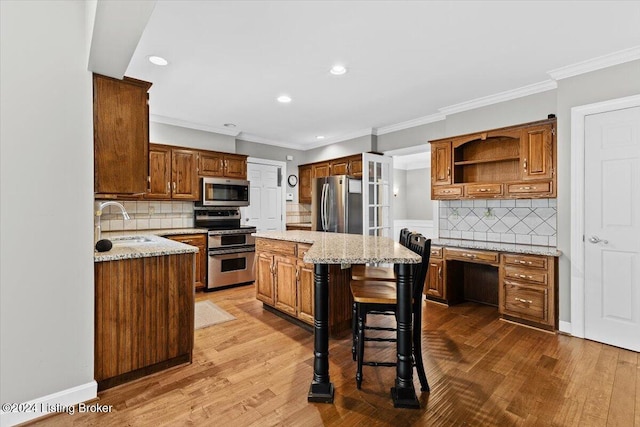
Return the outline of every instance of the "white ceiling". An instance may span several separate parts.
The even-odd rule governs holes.
[[[548,71],[640,45],[640,1],[495,1],[410,1],[161,1],[157,2],[125,74],[129,76],[153,82],[150,105],[152,119],[204,129],[240,132],[239,138],[299,148],[318,146],[317,134],[331,141],[435,114],[443,107],[550,80]],[[146,57],[159,54],[171,62],[166,68],[152,65]],[[335,62],[346,65],[348,74],[333,77],[328,71]],[[290,104],[280,104],[274,99],[284,93],[294,98]],[[236,129],[223,128],[224,123],[236,123]]]

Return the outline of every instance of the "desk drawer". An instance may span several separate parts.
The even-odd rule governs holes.
[[[547,315],[548,311],[547,302],[547,289],[532,286],[528,286],[505,280],[504,285],[505,298],[504,309],[506,314],[511,314],[513,313],[525,316],[534,320],[547,321]]]
[[[467,196],[472,197],[494,197],[500,195],[502,195],[503,191],[502,184],[467,184],[465,188],[465,192]]]
[[[431,249],[430,254],[430,258],[434,258],[441,259],[443,255],[443,249],[442,247],[432,246]]]
[[[445,252],[447,259],[456,259],[471,262],[494,264],[497,264],[498,262],[499,253],[495,252],[466,249],[452,248],[447,248]]]
[[[433,196],[443,197],[447,197],[462,196],[462,186],[448,186],[440,188],[441,187],[432,186]]]
[[[531,269],[521,268],[515,267],[505,266],[505,274],[504,272],[505,279],[510,279],[514,280],[532,282],[537,284],[546,285],[548,284],[548,274],[545,272],[538,271]]]
[[[546,271],[548,265],[547,262],[547,257],[539,256],[516,255],[514,254],[505,254],[503,256],[504,264],[513,266],[528,267],[545,269]]]

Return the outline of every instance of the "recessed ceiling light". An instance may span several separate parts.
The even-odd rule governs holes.
[[[230,128],[235,128],[236,126],[235,124],[231,123],[225,123],[224,126]]]
[[[319,135],[315,137],[317,138],[315,139],[321,140],[325,139],[325,136],[321,135]]]
[[[291,97],[290,97],[286,95],[282,95],[277,98],[277,100],[278,102],[283,103],[289,103],[292,101]]]
[[[148,57],[148,60],[155,65],[164,66],[168,65],[168,61],[164,58],[159,56],[153,56],[153,55]]]
[[[334,75],[342,75],[346,73],[347,71],[346,67],[342,66],[344,65],[336,64],[331,68],[330,73]]]

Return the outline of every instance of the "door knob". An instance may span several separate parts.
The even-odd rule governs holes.
[[[594,243],[592,244],[596,244],[600,242],[601,242],[604,244],[608,244],[608,240],[602,240],[597,236],[594,235],[589,238],[589,242]]]

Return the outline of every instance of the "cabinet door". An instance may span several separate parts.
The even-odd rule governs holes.
[[[427,275],[426,284],[424,292],[425,295],[433,297],[440,299],[445,299],[444,278],[444,271],[443,260],[431,260],[429,263],[429,267]]]
[[[256,280],[255,282],[256,286],[256,298],[261,301],[269,305],[274,305],[275,301],[273,265],[274,259],[273,255],[262,253],[258,253],[256,267],[257,265]]]
[[[313,177],[316,178],[321,177],[325,177],[330,175],[330,165],[327,161],[323,163],[318,163],[313,165]]]
[[[432,143],[431,149],[432,151],[432,185],[445,185],[453,183],[451,175],[452,169],[451,146],[451,142],[441,142],[437,143]]]
[[[553,124],[546,124],[544,125],[529,127],[522,130],[520,152],[522,176],[522,180],[543,179],[550,179],[553,175]]]
[[[144,198],[158,200],[171,198],[171,151],[170,147],[154,144],[150,144],[149,149],[149,188]]]
[[[151,83],[127,78],[120,80],[94,74],[93,79],[94,139],[94,192],[104,194],[144,194],[147,188],[149,131],[148,126],[148,93]]]
[[[224,154],[224,176],[226,177],[238,179],[246,179],[247,175],[247,171],[246,158],[245,156]]]
[[[296,261],[289,257],[275,256],[274,259],[275,283],[275,307],[284,312],[293,316],[297,316],[297,291],[296,268]]]
[[[306,166],[299,167],[299,187],[298,189],[299,203],[311,203],[311,193],[312,169],[310,165]]]
[[[198,200],[197,156],[197,152],[192,150],[172,149],[172,199],[189,200]]]
[[[297,272],[298,282],[298,318],[306,323],[313,325],[314,319],[314,265],[298,261],[298,268]]]
[[[348,159],[338,159],[331,161],[330,166],[330,173],[332,176],[339,175],[344,175],[348,174],[348,167],[349,163]]]
[[[224,169],[223,154],[221,153],[205,151],[201,151],[199,154],[199,176],[222,177],[224,174]]]
[[[362,157],[361,155],[357,155],[350,158],[348,168],[348,175],[354,176],[357,177],[362,177]]]
[[[196,255],[195,260],[195,290],[204,289],[206,281],[206,258],[207,254],[206,239],[206,234],[187,234],[185,235],[180,235],[166,236],[168,239],[193,246],[198,247],[199,251]]]

